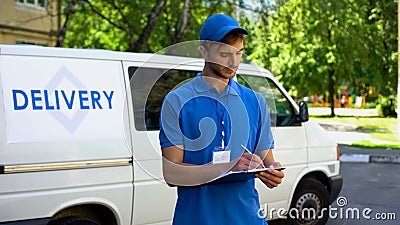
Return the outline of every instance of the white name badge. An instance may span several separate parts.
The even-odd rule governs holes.
[[[230,150],[226,150],[224,151],[214,151],[213,154],[213,164],[227,163],[230,162],[230,155],[231,151]]]

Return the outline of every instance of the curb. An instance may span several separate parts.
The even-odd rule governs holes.
[[[383,163],[400,164],[400,156],[389,156],[379,155],[359,154],[342,154],[340,157],[340,161],[343,162],[352,162],[371,163]]]
[[[351,147],[350,145],[337,143],[340,149],[340,162],[344,162],[367,163],[381,163],[396,164],[400,164],[400,150],[378,149],[379,148],[371,149],[367,148]]]

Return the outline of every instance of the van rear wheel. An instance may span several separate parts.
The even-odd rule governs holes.
[[[74,216],[70,216],[68,217],[61,218],[50,222],[49,225],[102,225],[90,219],[86,218],[78,217]]]
[[[326,187],[319,181],[315,179],[306,179],[301,182],[297,188],[292,201],[291,206],[288,216],[293,224],[300,225],[321,225],[325,224],[328,219],[329,214],[328,210],[329,202],[329,193]]]

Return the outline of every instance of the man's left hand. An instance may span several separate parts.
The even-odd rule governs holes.
[[[267,166],[269,167],[267,171],[258,173],[256,175],[257,179],[258,178],[268,187],[272,189],[273,188],[277,187],[282,181],[282,180],[284,177],[285,176],[283,170],[281,171],[274,170],[273,168],[277,168],[282,166],[281,165],[279,162],[274,162]]]

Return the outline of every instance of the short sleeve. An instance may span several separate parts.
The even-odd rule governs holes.
[[[271,129],[270,124],[270,116],[266,102],[263,96],[257,94],[257,98],[259,105],[259,123],[257,135],[257,140],[256,151],[260,151],[274,148],[274,140]]]
[[[160,132],[159,137],[161,148],[165,148],[171,146],[183,145],[183,138],[182,133],[180,127],[179,111],[179,107],[173,107],[178,105],[171,102],[171,95],[167,95],[163,102],[162,107],[160,113]]]

